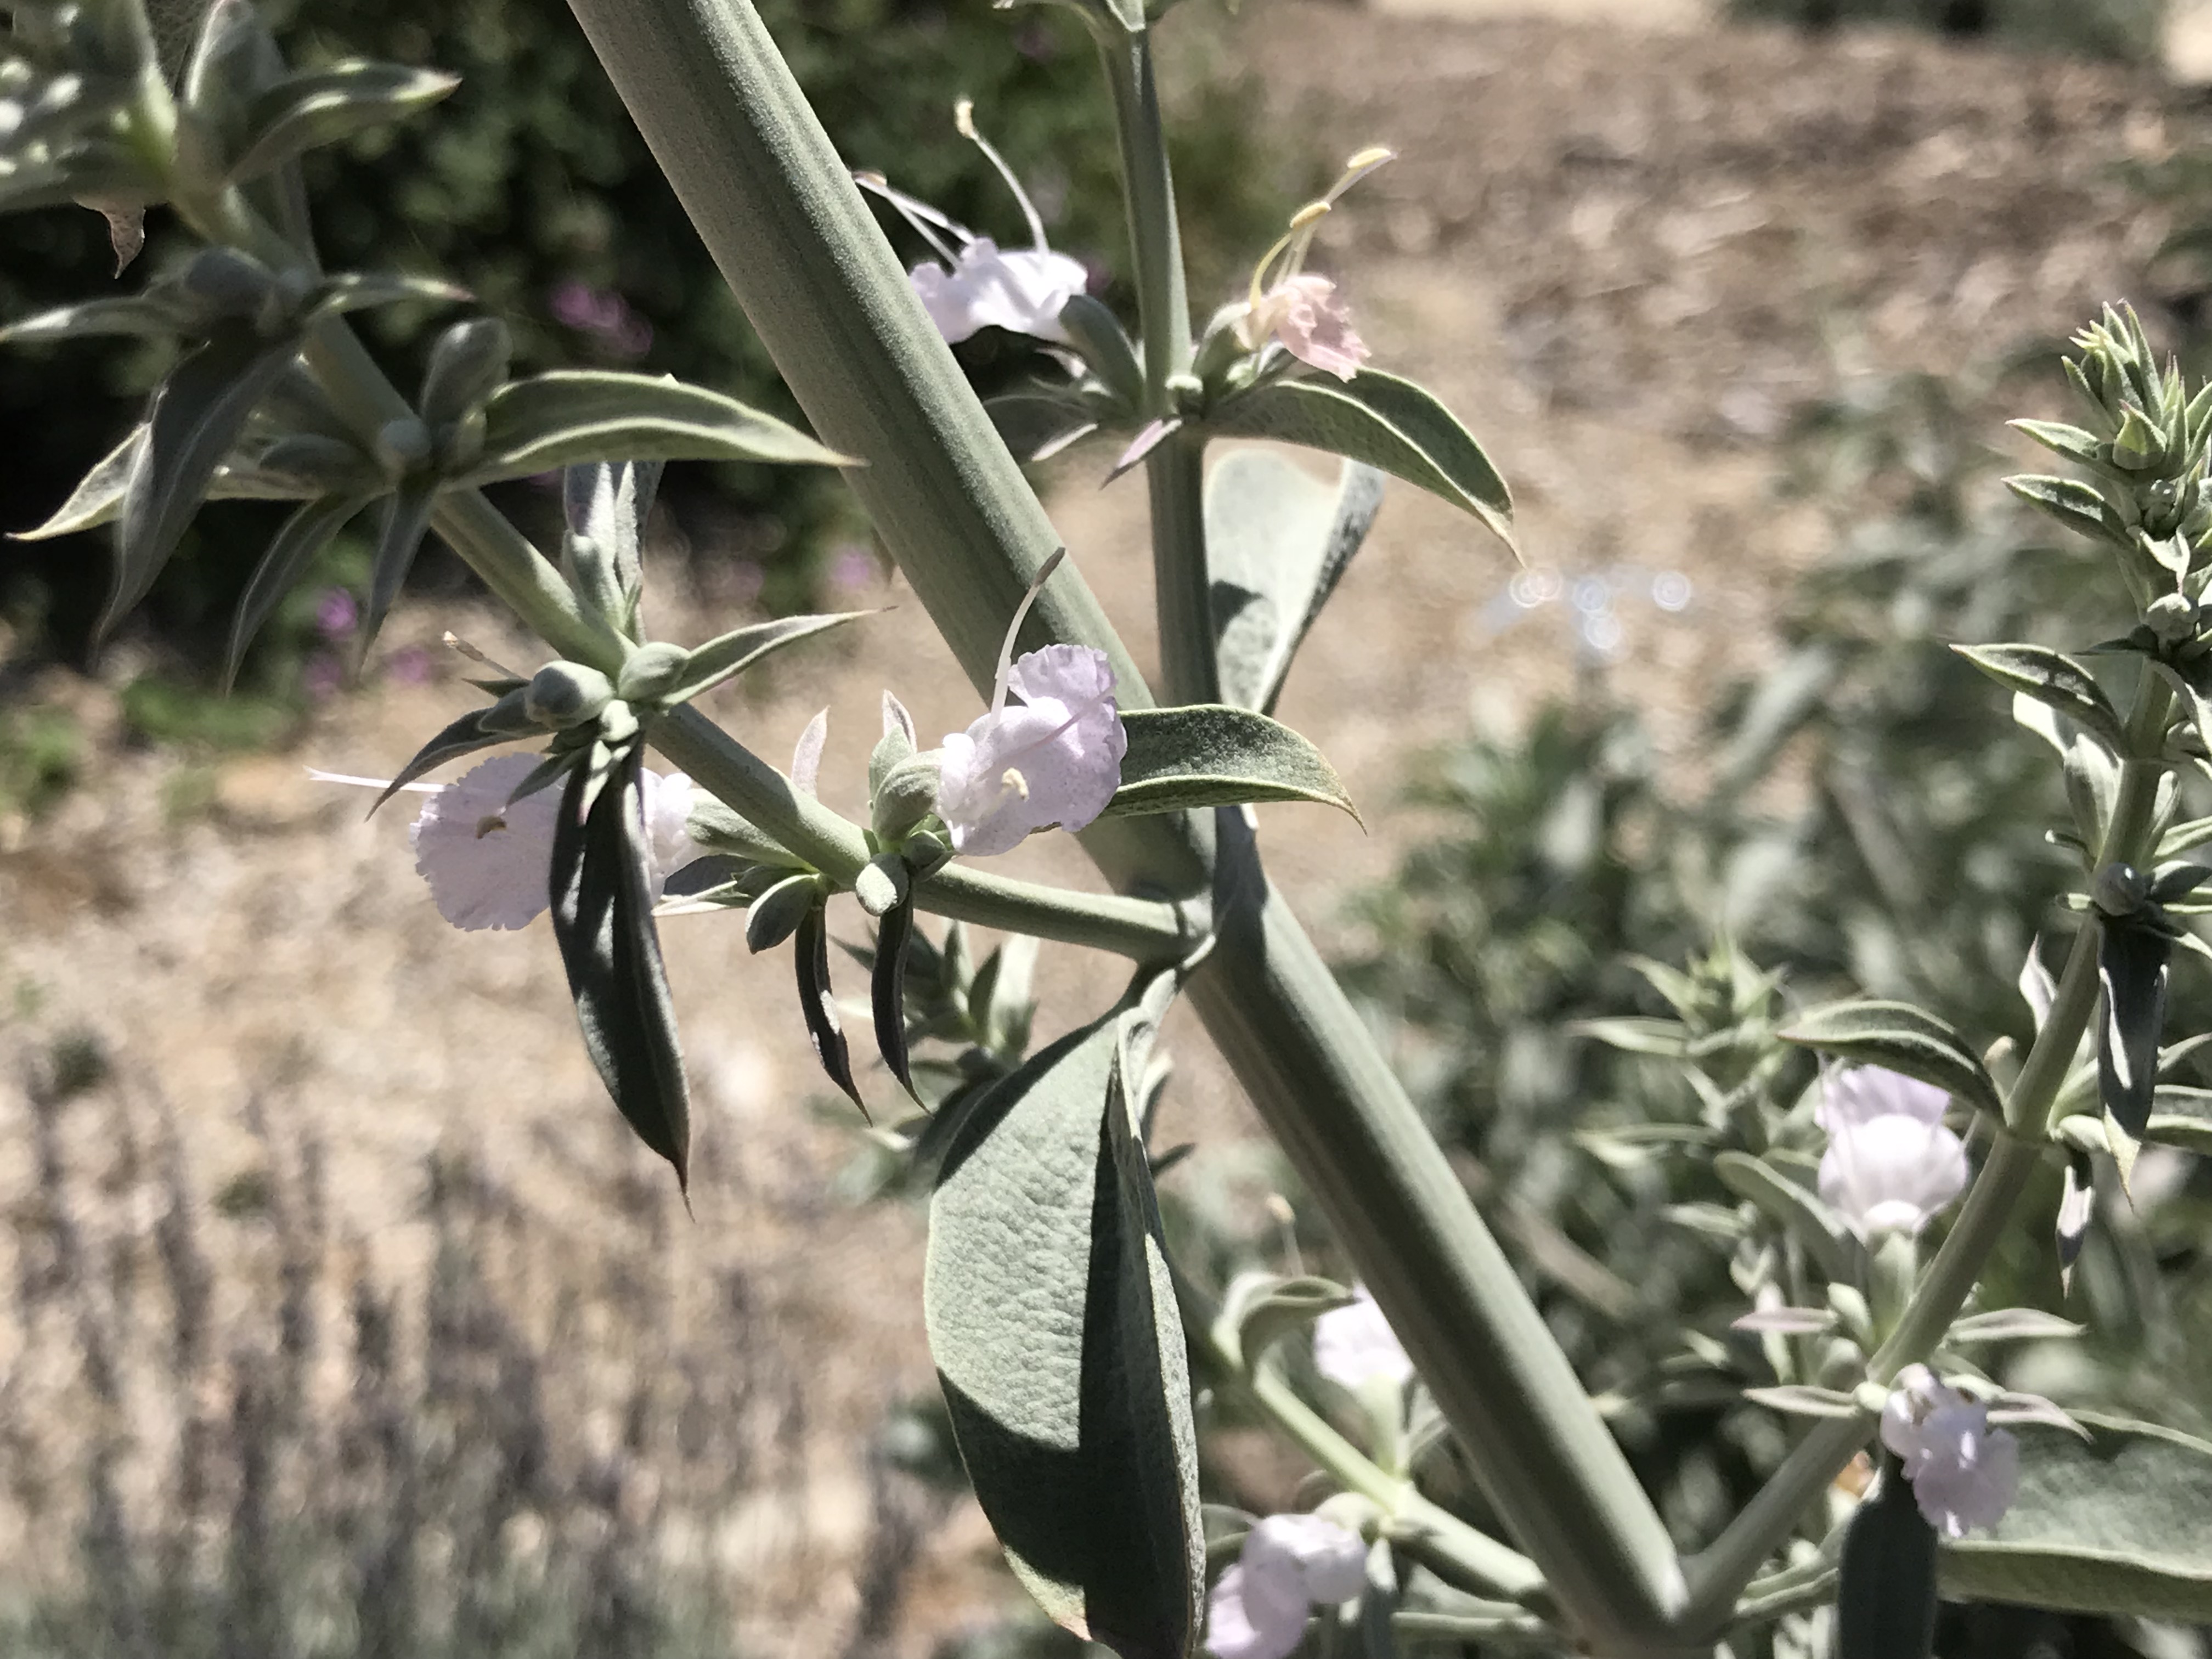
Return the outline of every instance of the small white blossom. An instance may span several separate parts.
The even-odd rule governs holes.
[[[1256,349],[1271,338],[1308,365],[1349,381],[1371,354],[1352,328],[1348,307],[1335,296],[1335,285],[1328,279],[1312,272],[1291,275],[1256,297],[1237,323],[1238,336],[1248,349]]]
[[[1380,1377],[1401,1387],[1414,1376],[1413,1366],[1370,1291],[1359,1285],[1353,1303],[1323,1314],[1315,1323],[1312,1349],[1316,1367],[1323,1376],[1354,1391],[1370,1379]]]
[[[933,261],[920,262],[909,272],[910,282],[930,318],[949,343],[966,340],[984,327],[993,325],[1054,343],[1066,343],[1068,337],[1057,319],[1067,301],[1087,289],[1088,272],[1079,261],[1044,246],[1002,252],[990,238],[975,237],[952,253],[950,267]]]
[[[1838,1069],[1826,1079],[1817,1120],[1830,1137],[1817,1176],[1820,1193],[1862,1239],[1885,1231],[1917,1232],[1960,1195],[1969,1175],[1964,1144],[1942,1122],[1948,1097],[1942,1089],[1882,1068],[1858,1066]]]
[[[1115,698],[1115,678],[1104,653],[1090,647],[1057,643],[1026,654],[1004,670],[993,708],[963,732],[945,737],[941,750],[938,810],[961,854],[986,855],[1009,851],[1030,832],[1055,826],[1075,831],[1086,826],[1102,812],[1117,789],[1127,740]],[[1006,704],[1008,691],[1022,699],[1018,707]]]
[[[1358,1595],[1364,1588],[1366,1547],[1358,1534],[1313,1514],[1284,1514],[1260,1519],[1247,1535],[1239,1560],[1221,1575],[1210,1596],[1206,1647],[1219,1659],[1282,1659],[1298,1645],[1311,1607],[1336,1605]]]
[[[2019,1476],[2018,1440],[2008,1430],[1990,1428],[1987,1407],[1937,1381],[1926,1366],[1915,1364],[1901,1371],[1883,1410],[1881,1433],[1884,1444],[1900,1459],[1919,1508],[1929,1523],[1948,1538],[1961,1538],[1972,1528],[1993,1527],[2008,1510],[2016,1493]]]

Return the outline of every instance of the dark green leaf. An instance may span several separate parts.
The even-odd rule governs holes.
[[[688,1091],[670,994],[653,920],[641,799],[641,753],[634,749],[617,763],[595,799],[590,799],[591,767],[578,766],[566,785],[554,838],[550,890],[553,926],[587,1049],[617,1105],[645,1144],[672,1164],[681,1187],[688,1187],[689,1115]]]
[[[2125,725],[2093,677],[2081,664],[2057,651],[2027,643],[1979,647],[1954,646],[1953,649],[1997,683],[2047,705],[2106,739],[2117,751],[2126,750]]]
[[[669,380],[608,371],[559,371],[508,384],[493,394],[486,405],[487,425],[483,458],[459,483],[481,484],[592,461],[699,459],[842,465],[854,464],[784,423],[719,393]]]
[[[1325,450],[1376,467],[1416,484],[1473,514],[1512,547],[1510,493],[1474,438],[1430,393],[1407,381],[1365,369],[1347,383],[1324,377],[1268,380],[1226,399],[1206,412],[1203,429],[1210,435],[1270,439]]]
[[[1212,615],[1218,675],[1224,702],[1271,713],[1295,652],[1364,538],[1382,502],[1383,477],[1377,469],[1345,461],[1334,484],[1322,483],[1277,453],[1254,449],[1236,451],[1214,465],[1206,483],[1205,509]]]
[[[1255,711],[1221,705],[1196,705],[1182,708],[1127,711],[1121,717],[1127,740],[1119,787],[1103,816],[1126,816],[1247,803],[1302,800],[1334,805],[1358,818],[1339,779],[1320,752],[1298,733]]]
[[[522,691],[510,692],[489,707],[472,710],[450,723],[424,744],[386,786],[370,809],[372,813],[399,790],[447,762],[472,752],[532,734],[533,726],[523,708]],[[510,799],[519,799],[532,791],[520,787]]]
[[[292,360],[295,346],[289,339],[271,343],[244,328],[224,328],[179,362],[155,395],[147,425],[147,441],[134,459],[123,501],[117,540],[117,571],[111,595],[94,632],[103,638],[143,596],[169,558],[252,411]]]
[[[867,1117],[867,1110],[854,1080],[848,1047],[836,1007],[830,973],[826,906],[826,895],[811,908],[797,927],[794,938],[794,957],[801,1013],[818,1061],[828,1077]]]
[[[2125,1185],[2154,1107],[2158,1052],[2166,1021],[2172,941],[2156,928],[2110,917],[2102,924],[2099,945],[2099,969],[2101,988],[2097,1048],[2100,1093],[2112,1152]]]
[[[2028,1424],[2015,1430],[2021,1443],[2021,1480],[2015,1501],[1995,1528],[1943,1545],[1942,1586],[1953,1597],[2020,1603],[2067,1611],[2203,1622],[2212,1620],[2212,1445],[2172,1431],[2098,1413],[2077,1411],[2072,1416],[2091,1433],[2087,1443],[2060,1428]]]
[[[1392,1621],[1399,1607],[1400,1595],[1392,1546],[1387,1538],[1377,1538],[1369,1548],[1365,1583],[1357,1607],[1363,1659],[1398,1659]]]
[[[63,505],[42,524],[31,530],[14,533],[10,539],[27,541],[47,539],[88,529],[110,521],[119,514],[133,468],[146,443],[148,428],[143,424],[133,428],[130,434],[86,474]]]
[[[1938,1537],[1919,1511],[1911,1486],[1893,1462],[1885,1468],[1877,1489],[1851,1516],[1843,1546],[1838,1595],[1837,1659],[1924,1659],[1932,1650],[1938,1601]]]
[[[1971,1104],[2001,1114],[2002,1103],[1995,1085],[1978,1057],[1950,1024],[1919,1008],[1904,1003],[1868,1000],[1836,1003],[1806,1012],[1778,1035],[1784,1041],[1854,1061],[1887,1068],[1942,1088]]]
[[[397,64],[349,62],[290,76],[256,97],[245,119],[246,144],[228,169],[234,179],[252,179],[307,151],[402,118],[446,98],[459,83],[459,76]]]
[[[2061,1197],[2055,1224],[2055,1246],[2062,1273],[2062,1290],[2070,1290],[2070,1276],[2086,1239],[2094,1214],[2095,1190],[2094,1167],[2090,1154],[2076,1146],[2068,1151]]]
[[[915,912],[910,891],[903,902],[895,902],[880,915],[871,983],[874,1031],[880,1054],[895,1078],[911,1097],[914,1094],[905,1029],[905,985],[908,951],[914,937]]]
[[[260,560],[240,600],[227,647],[222,684],[227,693],[231,689],[247,648],[272,608],[307,573],[319,554],[339,530],[369,502],[368,495],[328,496],[305,503],[289,518]]]
[[[368,598],[362,616],[359,648],[365,654],[398,594],[427,531],[435,503],[436,486],[433,480],[412,479],[385,499],[380,521]]]
[[[1856,1281],[1863,1266],[1863,1252],[1841,1218],[1814,1193],[1782,1176],[1768,1165],[1739,1151],[1723,1151],[1714,1158],[1714,1172],[1731,1192],[1757,1206],[1768,1218],[1795,1237],[1813,1254],[1827,1279],[1847,1283]]]
[[[1148,1172],[1122,1086],[1126,1013],[1117,1011],[1047,1048],[978,1101],[944,1158],[933,1203],[924,1301],[933,1354],[973,1487],[1019,1577],[1055,1621],[1132,1659],[1182,1659],[1196,1640],[1205,1565],[1185,1352]]]

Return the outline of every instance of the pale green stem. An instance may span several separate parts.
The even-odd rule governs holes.
[[[1175,896],[1213,894],[1218,940],[1192,981],[1199,1011],[1342,1239],[1482,1472],[1493,1501],[1575,1623],[1614,1652],[1647,1647],[1678,1612],[1683,1587],[1664,1529],[1549,1332],[1365,1029],[1288,911],[1270,892],[1247,843],[1214,864],[1214,827],[1239,840],[1241,815],[1112,821],[1095,824],[1082,842],[1116,887]],[[870,463],[851,477],[884,540],[979,690],[994,678],[1000,630],[1054,538],[1039,505],[915,300],[898,264],[751,9],[729,0],[570,0],[641,131],[823,442]],[[1036,635],[1108,651],[1132,705],[1150,700],[1097,605],[1064,567],[1030,624]]]
[[[1114,103],[1137,289],[1146,372],[1146,416],[1157,418],[1171,413],[1170,379],[1188,368],[1192,355],[1191,329],[1178,223],[1149,30],[1122,35],[1108,26],[1094,24]]]
[[[1956,1318],[2012,1220],[2041,1160],[2051,1112],[2097,1005],[2099,926],[2092,911],[2076,933],[2049,1014],[2005,1103],[2005,1121],[1958,1217],[1894,1328],[1869,1364],[1869,1379],[1887,1385],[1908,1364],[1925,1362]],[[1714,1543],[1686,1564],[1692,1597],[1685,1623],[1694,1631],[1722,1620],[1751,1577],[1794,1530],[1807,1504],[1829,1484],[1873,1431],[1874,1416],[1819,1422]],[[2128,727],[2128,757],[2098,861],[2147,865],[2154,850],[2153,818],[2162,761],[2156,760],[2171,714],[2172,693],[2165,682],[2146,670]]]

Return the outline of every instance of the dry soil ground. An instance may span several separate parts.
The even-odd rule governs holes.
[[[2166,225],[2122,179],[2123,164],[2207,138],[2203,112],[2153,76],[1887,36],[1830,38],[1601,21],[1409,17],[1310,0],[1248,5],[1231,43],[1267,87],[1271,118],[1345,153],[1383,140],[1404,155],[1331,221],[1322,250],[1382,363],[1425,379],[1470,422],[1513,482],[1531,563],[1574,571],[1622,562],[1687,574],[1696,599],[1680,618],[1632,614],[1626,653],[1608,672],[1680,748],[1703,686],[1760,658],[1778,592],[1825,545],[1825,520],[1776,498],[1776,438],[1794,404],[1852,368],[1957,368],[2027,335],[2063,331],[2133,285]],[[452,679],[331,705],[294,752],[193,773],[174,755],[117,747],[50,818],[11,826],[0,862],[0,972],[21,994],[0,1042],[22,1056],[71,1028],[100,1034],[122,1081],[72,1109],[64,1150],[88,1192],[107,1176],[112,1098],[159,1091],[183,1125],[192,1191],[213,1194],[267,1159],[240,1111],[249,1092],[321,1144],[331,1229],[394,1285],[420,1279],[429,1249],[418,1200],[426,1156],[464,1146],[524,1203],[586,1244],[607,1209],[579,1167],[643,1168],[616,1136],[578,1043],[544,925],[515,935],[452,933],[411,871],[399,815],[362,823],[358,799],[306,783],[303,765],[384,773],[469,695]],[[843,1645],[855,1616],[870,1504],[856,1438],[890,1400],[930,1385],[917,1306],[920,1225],[903,1208],[846,1209],[827,1190],[855,1142],[805,1105],[815,1084],[778,957],[749,960],[732,921],[694,918],[665,928],[699,1097],[696,1221],[671,1228],[673,1273],[740,1261],[762,1291],[750,1337],[806,1381],[807,1443],[758,1501],[726,1516],[712,1543],[749,1586],[750,1650],[794,1656]],[[1438,503],[1395,485],[1377,529],[1296,670],[1280,713],[1333,756],[1366,811],[1369,833],[1316,808],[1265,813],[1276,873],[1328,940],[1349,893],[1384,876],[1419,823],[1390,804],[1425,746],[1567,684],[1571,656],[1548,612],[1498,635],[1481,619],[1510,573],[1500,550]],[[870,598],[899,605],[849,657],[824,651],[716,711],[772,757],[825,704],[833,711],[825,795],[855,806],[879,688],[895,687],[932,734],[963,726],[975,703],[897,583]],[[1097,454],[1057,471],[1052,507],[1078,561],[1133,637],[1148,634],[1138,485],[1096,488]],[[910,1652],[1005,1589],[973,1517],[957,1518],[929,1544],[897,1648]],[[22,1433],[67,1419],[82,1378],[32,1333],[0,1321],[0,1399]],[[1182,1030],[1180,1109],[1207,1135],[1197,1167],[1255,1128],[1194,1030]],[[41,1188],[20,1105],[0,1091],[0,1194],[26,1254]],[[1097,1004],[1117,969],[1047,952],[1048,1032]],[[266,1293],[268,1263],[241,1246],[220,1294],[239,1310]],[[101,1236],[151,1235],[160,1206],[91,1204]],[[1012,862],[1080,880],[1072,848],[1036,846]],[[0,1523],[0,1559],[35,1544],[21,1517]],[[432,640],[450,617],[409,613],[397,635]],[[108,693],[55,684],[97,723]]]

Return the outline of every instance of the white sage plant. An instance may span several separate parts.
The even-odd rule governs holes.
[[[1392,479],[1457,507],[1500,553],[1513,545],[1512,497],[1468,428],[1417,383],[1376,367],[1334,283],[1304,269],[1316,226],[1388,150],[1365,149],[1196,331],[1158,98],[1158,13],[1147,0],[1063,0],[1096,38],[1118,132],[1134,311],[1094,297],[1016,185],[1033,247],[1006,252],[865,174],[937,248],[937,263],[902,267],[836,149],[743,0],[571,0],[575,15],[814,432],[679,381],[597,369],[512,378],[500,320],[465,315],[441,332],[412,392],[393,384],[347,318],[368,306],[468,303],[442,280],[321,269],[296,162],[305,149],[425,112],[454,84],[434,72],[356,62],[295,70],[250,0],[214,0],[186,62],[163,64],[146,6],[198,13],[198,0],[0,0],[0,210],[88,205],[134,239],[140,215],[167,215],[198,246],[137,289],[15,322],[14,341],[116,332],[173,339],[178,359],[146,413],[33,536],[112,526],[114,580],[103,632],[142,599],[204,500],[246,495],[295,502],[243,595],[228,663],[337,533],[363,519],[375,548],[362,614],[365,651],[433,532],[545,644],[527,673],[478,660],[481,696],[401,765],[345,757],[391,794],[424,793],[413,849],[440,910],[461,928],[550,921],[586,1044],[618,1110],[683,1182],[690,1165],[689,1087],[657,933],[662,914],[739,911],[753,951],[791,950],[798,1014],[833,1085],[889,1116],[878,1133],[932,1188],[922,1310],[965,1468],[1017,1575],[1056,1621],[1130,1659],[1283,1659],[1305,1640],[1646,1657],[1750,1651],[1831,1602],[1843,1659],[1928,1654],[1937,1593],[2212,1620],[2212,1445],[2005,1389],[1972,1355],[2080,1330],[2044,1310],[1988,1305],[1984,1268],[2021,1227],[2046,1163],[2062,1170],[2058,1257],[2071,1266],[2108,1164],[2124,1186],[2145,1142],[2203,1145],[2205,1115],[2170,1088],[2165,989],[2208,871],[2183,859],[2212,826],[2179,817],[2178,779],[2205,771],[2212,727],[2211,389],[2191,390],[2124,311],[2086,330],[2068,369],[2085,424],[2021,423],[2084,476],[2015,479],[2021,495],[2098,544],[2139,622],[2088,665],[2045,644],[1962,645],[2063,771],[2073,817],[2051,832],[2081,864],[2063,957],[2024,1054],[1893,1001],[1790,1009],[1778,978],[1724,952],[1692,972],[1643,964],[1675,1018],[1596,1022],[1589,1033],[1688,1066],[1704,1116],[1668,1129],[1663,1154],[1731,1196],[1676,1213],[1730,1254],[1736,1329],[1680,1334],[1735,1411],[1774,1414],[1766,1484],[1714,1537],[1674,1538],[1613,1430],[1668,1397],[1592,1396],[1422,1116],[1264,869],[1268,803],[1352,806],[1328,761],[1268,711]],[[699,710],[700,694],[833,628],[865,640],[889,621],[842,614],[740,623],[698,642],[653,636],[638,543],[664,460],[837,468],[988,706],[932,750],[887,690],[862,823],[824,804],[820,720],[800,733],[787,770]],[[1218,1288],[1168,1247],[1154,1189],[1162,1019],[1186,994],[1271,1129],[1362,1290],[1253,1261]],[[1097,434],[1146,477],[1160,674],[1148,681],[1098,608],[1019,464]],[[1200,1504],[1200,1433],[1218,1421],[1266,1424],[1314,1468],[1299,1504],[1261,1517]],[[1031,1051],[1029,968],[1037,940],[1122,959],[1127,988]],[[878,1076],[854,1061],[830,976],[831,922],[864,927]],[[1039,342],[1036,382],[981,402],[946,344],[987,325]],[[1033,834],[1079,834],[1109,891],[1013,880],[988,862]],[[565,528],[540,548],[483,495],[484,485],[560,471]],[[1208,451],[1249,437],[1340,457],[1327,484],[1269,450]],[[1838,1480],[1871,1447],[1882,1459],[1865,1498]],[[1009,934],[977,963],[969,924]],[[1463,1462],[1480,1501],[1437,1480]]]

